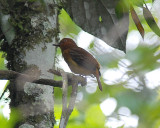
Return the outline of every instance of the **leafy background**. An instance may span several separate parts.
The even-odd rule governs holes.
[[[101,68],[102,76],[101,80],[103,84],[103,92],[100,92],[97,87],[95,80],[89,77],[88,80],[88,87],[79,87],[78,96],[76,106],[70,118],[68,123],[67,128],[113,128],[117,127],[122,128],[129,128],[133,127],[144,128],[160,128],[160,91],[159,87],[160,81],[155,84],[153,80],[151,84],[147,78],[147,74],[155,71],[159,70],[159,59],[160,57],[159,52],[160,48],[158,44],[159,44],[159,37],[151,30],[143,16],[142,11],[139,7],[135,7],[136,12],[140,17],[142,24],[145,29],[145,36],[143,41],[132,19],[130,13],[130,18],[128,38],[129,43],[129,37],[140,37],[135,42],[136,46],[132,47],[132,46],[128,47],[126,55],[118,50],[109,47],[106,47],[111,49],[108,51],[103,51],[101,50],[97,40],[95,37],[86,45],[87,39],[84,43],[79,42],[79,44],[88,47],[84,47],[95,56],[101,64]],[[72,38],[78,42],[80,34],[85,33],[83,30],[74,23],[63,8],[59,16],[60,32],[60,38],[67,37]],[[4,96],[0,104],[1,109],[0,114],[0,123],[2,127],[12,128],[14,124],[18,119],[17,115],[17,111],[11,113],[9,120],[4,116],[2,111],[5,105],[8,103],[7,96]],[[54,92],[55,102],[55,115],[57,123],[54,128],[57,128],[60,118],[61,112],[61,108],[62,90],[56,87]],[[2,51],[0,54],[0,69],[5,69],[5,60],[2,55]],[[62,61],[60,49],[57,49],[57,65],[61,63],[65,64]],[[110,113],[105,113],[104,109],[108,110],[111,108],[113,108]],[[159,22],[159,17],[153,14],[157,22]],[[151,7],[151,0],[146,1]],[[62,79],[58,77],[53,78],[56,80]],[[102,103],[105,103],[106,103],[103,109],[102,108]],[[109,79],[110,77],[115,76],[115,79]],[[116,78],[120,73],[121,72],[120,77]],[[134,121],[138,121],[138,124],[134,123]],[[111,106],[110,102],[115,104]],[[159,75],[160,71],[155,75]],[[69,92],[71,92],[71,88],[69,88]],[[101,46],[102,50],[105,47]],[[63,68],[67,71],[69,69]],[[2,93],[4,89],[0,92]]]

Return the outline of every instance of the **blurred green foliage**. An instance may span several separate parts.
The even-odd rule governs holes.
[[[128,60],[130,63],[129,65],[125,65],[124,68],[127,70],[125,74],[128,78],[124,80],[122,78],[118,83],[108,84],[105,81],[102,73],[102,78],[101,78],[103,86],[103,92],[100,92],[97,88],[96,92],[90,93],[86,91],[85,87],[79,87],[79,91],[83,96],[82,100],[77,103],[73,114],[70,118],[68,123],[67,128],[98,128],[109,128],[105,124],[108,120],[109,117],[115,117],[120,121],[120,116],[118,113],[119,108],[124,106],[130,109],[131,113],[137,115],[139,119],[137,128],[160,128],[160,104],[159,102],[160,98],[159,87],[154,88],[156,89],[151,89],[147,87],[147,83],[145,76],[146,74],[159,68],[160,63],[159,62],[160,57],[159,50],[160,49],[158,45],[154,46],[140,45],[136,49],[132,51],[128,51],[125,57],[121,58],[117,58],[113,55],[108,55],[103,54],[99,56],[98,55],[95,57],[102,57],[103,62],[101,63],[102,67],[106,70],[106,66],[109,69],[119,69],[121,60],[122,59]],[[75,25],[66,12],[62,9],[61,13],[59,17],[61,36],[64,37],[68,36],[72,38],[76,38],[79,33],[81,29]],[[114,112],[108,117],[104,115],[100,108],[100,103],[110,97],[115,98],[117,102],[117,106]],[[61,89],[56,88],[55,93],[55,102],[59,104],[55,106],[55,114],[57,111],[56,118],[59,122],[61,111]],[[140,18],[146,33],[153,31],[149,27],[144,19],[144,17],[140,15]],[[137,29],[133,21],[134,20],[130,20],[129,31],[130,32]],[[133,80],[138,86],[139,87],[130,87],[130,80]],[[138,14],[140,14],[142,10],[138,7],[134,7]],[[89,49],[94,49],[94,42],[90,42]],[[142,1],[135,1],[129,0],[139,6]],[[130,128],[123,124],[118,128]],[[146,3],[151,3],[153,0],[145,0]],[[127,3],[128,1],[123,0]],[[101,16],[99,20],[101,21]],[[119,16],[121,15],[119,12]]]
[[[138,47],[133,51],[129,51],[126,56],[127,59],[131,61],[131,63],[132,63],[130,67],[134,68],[135,69],[134,72],[137,71],[137,72],[140,71],[146,71],[144,70],[150,71],[155,69],[158,68],[160,63],[156,60],[160,59],[160,54],[155,55],[157,51],[158,47],[155,47],[151,48],[153,47],[144,46],[140,46]]]
[[[6,59],[3,57],[4,53],[2,52],[0,52],[0,70],[4,70],[7,69],[5,66],[4,60]]]
[[[12,108],[12,113],[10,114],[10,118],[8,119],[4,117],[2,113],[0,113],[0,127],[3,128],[15,128],[15,125],[20,119],[21,118],[19,112],[17,110],[13,109]]]
[[[77,34],[78,36],[78,34],[81,30],[71,19],[67,13],[64,9],[62,9],[59,16],[59,22],[61,35],[63,35],[63,37],[70,36],[72,38],[74,38]]]
[[[67,126],[67,128],[83,128],[81,127],[86,128],[104,128],[104,124],[106,119],[100,108],[99,104],[93,104],[88,107],[90,108],[86,108],[86,110],[87,111],[83,112],[78,111],[75,107],[70,117],[69,122]],[[56,120],[60,120],[62,108],[61,105],[56,105],[55,108],[55,114]],[[58,128],[58,125],[56,125],[55,128]]]

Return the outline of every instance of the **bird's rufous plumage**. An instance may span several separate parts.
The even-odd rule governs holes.
[[[99,88],[102,92],[102,86],[99,78],[101,74],[100,73],[100,64],[98,62],[90,53],[83,49],[77,46],[75,42],[72,39],[68,38],[63,38],[60,42],[59,44],[52,44],[55,46],[59,46],[62,52],[64,59],[68,65],[72,72],[75,72],[73,73],[83,75],[85,76],[90,75],[94,75],[96,77],[99,87]]]

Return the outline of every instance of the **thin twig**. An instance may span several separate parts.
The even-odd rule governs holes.
[[[68,85],[68,79],[66,74],[62,69],[60,72],[62,76],[63,80],[63,84],[62,89],[63,93],[62,91],[62,111],[60,123],[59,128],[65,128],[66,127],[65,123],[65,119],[67,115],[67,99]]]
[[[60,123],[59,128],[66,128],[69,118],[74,108],[76,100],[78,89],[78,82],[75,78],[74,80],[74,84],[72,85],[72,89],[71,96],[68,107],[67,106],[67,92],[68,88],[67,90],[68,86],[66,81],[67,79],[66,77],[68,76],[63,72],[65,71],[61,71],[61,74],[63,78],[63,84],[62,91],[63,89],[62,100],[62,111]]]
[[[72,87],[72,91],[70,101],[68,107],[66,116],[65,121],[66,126],[67,124],[67,123],[72,112],[74,108],[77,96],[78,88],[78,84],[76,80],[75,83]]]

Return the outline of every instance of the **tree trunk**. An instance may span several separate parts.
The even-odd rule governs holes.
[[[58,40],[57,36],[59,31],[58,26],[58,12],[57,3],[53,0],[54,1],[47,0],[43,1],[39,0],[34,1],[23,0],[19,1],[17,0],[13,0],[9,1],[1,0],[0,3],[0,9],[1,29],[6,39],[1,46],[1,50],[7,53],[6,57],[8,62],[7,67],[11,70],[19,72],[32,76],[36,78],[53,78],[53,76],[47,72],[48,69],[53,68],[54,63],[55,49],[52,45],[54,43]],[[22,114],[21,121],[14,127],[25,128],[23,127],[44,128],[53,128],[55,122],[53,110],[54,106],[53,93],[53,87],[44,85],[36,84],[31,83],[26,81],[23,77],[19,76],[19,77],[15,79],[10,81],[9,89],[10,93],[11,102],[9,107],[18,109]],[[34,79],[29,80],[32,82]]]

